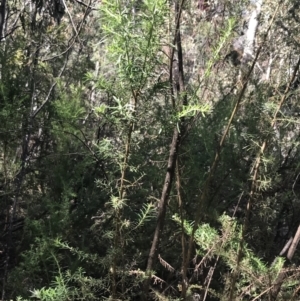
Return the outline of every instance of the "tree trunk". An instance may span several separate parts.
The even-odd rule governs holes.
[[[151,272],[156,262],[158,250],[163,229],[166,212],[167,204],[175,174],[175,170],[178,152],[182,137],[185,131],[184,117],[182,117],[174,129],[172,141],[170,148],[167,170],[159,205],[158,217],[151,248],[149,253],[146,271],[146,279],[144,283],[144,301],[149,289],[151,278]],[[185,0],[182,0],[180,4],[178,0],[175,5],[176,17],[176,28],[174,41],[173,45],[177,45],[177,51],[178,77],[176,76],[178,81],[175,86],[177,87],[177,95],[183,94],[182,104],[187,106],[187,98],[185,92],[183,64],[183,58],[181,42],[180,27],[180,19],[183,5]],[[171,56],[170,65],[170,86],[172,99],[174,99],[173,90],[172,68],[174,51]]]
[[[0,43],[4,38],[4,27],[5,21],[6,5],[6,0],[2,0],[1,2],[0,9]]]

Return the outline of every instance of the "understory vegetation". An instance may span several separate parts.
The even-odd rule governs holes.
[[[30,301],[124,300],[255,301],[296,301],[300,299],[300,175],[300,118],[299,94],[300,6],[297,0],[196,0],[47,0],[15,1],[1,0],[0,12],[0,276],[1,300]]]

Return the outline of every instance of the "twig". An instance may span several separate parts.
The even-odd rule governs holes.
[[[48,102],[50,98],[51,94],[53,90],[57,84],[57,81],[55,81],[51,86],[45,100],[37,110],[36,108],[36,111],[32,113],[31,117],[33,120],[44,107]],[[62,75],[66,67],[68,60],[68,54],[65,61],[65,62],[57,78],[60,78]]]
[[[84,6],[91,10],[97,11],[96,10],[98,9],[95,7],[90,6],[90,4],[86,4],[82,1],[78,0],[74,0],[75,2],[79,3],[79,4]]]
[[[76,37],[74,38],[77,38],[79,34],[78,33],[75,25],[73,21],[73,19],[71,15],[67,5],[65,1],[64,0],[60,0],[63,2],[65,9],[67,12],[67,13],[69,16],[71,23],[76,34]],[[80,40],[79,41],[81,44]]]
[[[80,33],[82,29],[83,25],[84,22],[88,14],[88,10],[90,10],[87,8],[80,24],[79,27],[78,31],[74,31],[77,32],[77,35],[73,36],[69,41],[73,40],[66,50],[56,55],[49,58],[43,59],[42,62],[44,62],[52,60],[61,56],[67,53],[72,48],[75,43],[77,37]],[[90,4],[91,2],[93,0],[90,0]]]

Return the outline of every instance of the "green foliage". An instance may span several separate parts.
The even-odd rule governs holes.
[[[29,300],[36,300],[36,299],[44,301],[75,300],[86,300],[87,298],[90,300],[96,300],[93,290],[94,292],[101,282],[85,276],[85,272],[80,268],[74,273],[69,272],[71,271],[66,271],[64,274],[60,273],[52,282],[49,288],[44,287],[40,289],[36,289],[31,292],[31,296]],[[20,297],[16,300],[26,300]]]
[[[46,241],[43,239],[37,239],[35,243],[35,249],[32,245],[32,249],[24,254],[23,255],[26,260],[23,264],[23,268],[26,268],[28,274],[33,276],[39,273],[41,275],[46,272],[47,276],[52,278],[53,271],[44,270],[44,268],[54,265],[57,270],[53,280],[48,279],[50,283],[47,287],[36,288],[31,291],[31,300],[37,298],[40,300],[82,300],[88,298],[90,301],[95,299],[95,293],[100,289],[104,289],[104,284],[101,279],[99,280],[87,276],[82,267],[80,267],[73,271],[69,270],[64,271],[61,265],[64,257],[62,251],[63,250],[68,250],[75,258],[73,256],[73,261],[77,258],[78,260],[92,263],[99,262],[99,260],[96,255],[91,255],[72,247],[65,243],[60,239]],[[34,283],[31,284],[36,287],[38,282]],[[24,271],[21,272],[23,277],[25,276]],[[39,264],[43,262],[42,266]]]
[[[70,91],[68,91],[68,94],[64,92],[65,93],[59,93],[60,95],[60,99],[59,99],[54,102],[54,106],[55,110],[57,113],[57,120],[63,123],[71,123],[76,122],[77,124],[79,120],[83,120],[83,115],[84,117],[85,110],[82,104],[82,98],[81,100],[82,94],[81,96],[82,92],[80,87],[75,87],[71,86],[70,88],[69,86]]]
[[[228,41],[232,34],[236,23],[235,19],[231,18],[230,17],[227,21],[227,25],[226,26],[221,33],[221,36],[219,40],[218,39],[218,43],[213,49],[212,55],[209,61],[208,61],[205,73],[205,77],[208,77],[210,74],[213,66],[219,58],[221,52],[228,42]]]
[[[233,272],[238,268],[240,273],[240,276],[237,289],[239,294],[244,294],[250,284],[256,287],[252,292],[252,296],[257,296],[259,291],[264,291],[269,285],[270,278],[277,279],[278,275],[282,270],[284,263],[283,258],[277,257],[273,264],[269,266],[256,256],[248,246],[244,246],[243,251],[243,258],[238,267],[236,265],[236,260],[239,250],[239,242],[241,238],[241,226],[238,225],[236,220],[226,215],[222,215],[219,219],[221,226],[219,232],[214,228],[207,224],[200,225],[196,231],[194,238],[198,248],[197,253],[203,257],[201,262],[203,262],[209,258],[221,258],[223,264]],[[184,229],[187,235],[191,235],[192,228],[192,224],[184,220]],[[173,216],[174,221],[176,221],[179,227],[181,225],[181,219],[177,216]],[[213,290],[209,290],[212,296],[221,295],[222,291],[217,292]],[[190,289],[194,288],[204,289],[196,285],[197,286],[191,286]],[[227,288],[225,286],[224,291],[226,292]],[[225,300],[223,296],[220,300]]]
[[[139,90],[143,88],[152,74],[154,68],[157,64],[157,53],[160,42],[159,42],[161,26],[165,23],[166,5],[165,1],[159,0],[153,1],[143,1],[140,8],[138,8],[136,13],[132,13],[136,4],[133,1],[127,5],[122,5],[122,1],[104,1],[101,6],[101,16],[103,24],[102,28],[110,39],[109,50],[112,61],[117,61],[118,70],[118,74],[120,78],[119,84],[126,89],[125,83],[129,84],[129,88],[135,90]]]
[[[263,46],[247,85],[243,86],[242,65],[230,66],[225,62],[230,50],[248,36],[249,21],[254,6],[241,1],[212,1],[205,9],[197,6],[199,1],[184,1],[179,20],[172,2],[163,0],[126,1],[122,0],[102,1],[98,11],[90,4],[65,0],[65,14],[59,25],[53,22],[54,13],[51,1],[11,2],[8,7],[0,50],[1,79],[0,88],[0,270],[3,299],[36,300],[141,300],[146,274],[146,264],[156,224],[163,221],[159,248],[160,262],[152,268],[151,291],[144,297],[153,300],[182,300],[183,271],[186,267],[187,284],[186,300],[193,300],[197,293],[207,301],[215,300],[228,301],[232,290],[235,300],[297,300],[299,270],[292,265],[299,263],[298,249],[291,262],[277,256],[299,224],[299,129],[298,78],[289,84],[298,58],[299,10],[295,1],[283,1],[265,42],[265,31],[275,10],[273,1],[265,1],[255,36],[254,49]],[[171,174],[169,153],[174,129],[179,128],[179,120],[184,122],[186,132],[180,133],[182,139],[177,151],[177,164],[165,217],[161,215],[160,199],[164,191],[164,179]],[[185,262],[188,241],[193,231],[195,215],[201,209],[200,224],[194,234],[189,262]],[[240,94],[242,98],[225,141],[220,148],[220,140]],[[179,24],[183,54],[183,70],[179,68],[177,47],[173,41]],[[178,75],[183,71],[185,92],[177,93]],[[219,160],[213,175],[210,169],[217,155]],[[259,153],[260,164],[255,175],[254,168]],[[245,215],[251,226],[243,230]],[[280,281],[278,296],[273,290]],[[182,105],[183,97],[188,100],[188,105]],[[201,195],[206,196],[200,204]]]
[[[211,111],[211,107],[207,104],[205,105],[191,105],[185,106],[183,107],[181,112],[178,113],[178,119],[180,119],[183,117],[191,117],[196,115],[194,114],[201,113],[203,117],[208,113]]]
[[[138,212],[138,220],[134,228],[133,227],[133,231],[141,227],[148,222],[149,222],[154,218],[155,214],[155,208],[153,204],[149,203],[148,204],[144,204],[142,209],[141,210],[139,214]]]

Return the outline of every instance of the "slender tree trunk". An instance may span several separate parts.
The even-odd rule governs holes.
[[[259,18],[261,13],[261,9],[263,2],[263,0],[256,0],[255,3],[256,8],[252,11],[250,19],[248,23],[248,28],[246,34],[246,38],[244,48],[243,58],[244,62],[248,62],[254,58],[255,39],[259,22]]]
[[[157,222],[151,247],[148,259],[147,268],[147,279],[145,283],[144,289],[147,294],[150,283],[151,276],[151,272],[155,264],[162,231],[163,231],[164,222],[166,213],[167,201],[168,200],[172,184],[174,177],[176,162],[177,154],[181,136],[177,128],[174,129],[173,137],[170,149],[167,170],[162,193],[159,205],[159,210],[158,215]]]
[[[1,2],[0,9],[0,43],[3,40],[4,36],[4,27],[5,21],[6,5],[6,0],[2,0]]]
[[[286,277],[286,273],[283,268],[276,279],[272,289],[271,292],[270,300],[272,301],[276,301],[282,285]],[[291,261],[293,257],[300,239],[300,225],[299,225],[294,237],[294,238],[289,240],[290,242],[287,257]]]
[[[166,175],[159,204],[159,208],[157,222],[151,247],[148,258],[146,273],[146,279],[144,283],[144,301],[149,289],[151,278],[151,273],[157,260],[157,255],[166,214],[167,204],[175,174],[175,170],[179,147],[185,127],[184,124],[184,118],[181,118],[174,129],[169,155]],[[180,4],[178,0],[175,5],[176,15],[176,29],[174,43],[177,47],[178,63],[178,81],[176,84],[177,90],[177,94],[183,93],[183,99],[182,104],[187,106],[187,99],[184,93],[185,89],[183,67],[183,57],[181,44],[180,27],[180,18],[183,4],[185,0],[182,0]],[[173,49],[170,62],[170,79],[171,97],[174,101],[173,91],[172,66],[174,51]],[[173,106],[175,106],[175,102],[173,101]]]

